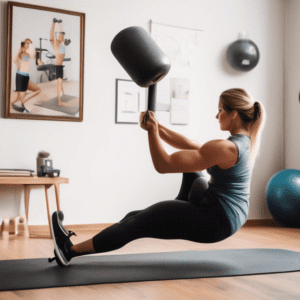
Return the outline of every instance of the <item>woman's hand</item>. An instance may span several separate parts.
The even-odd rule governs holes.
[[[153,130],[157,130],[159,125],[158,121],[154,112],[150,111],[146,111],[148,112],[141,112],[140,117],[140,124],[141,128],[147,131]]]

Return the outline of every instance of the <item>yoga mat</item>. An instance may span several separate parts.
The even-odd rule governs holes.
[[[282,249],[234,249],[232,250],[193,251],[150,253],[119,255],[95,255],[83,256],[73,259],[67,267],[59,267],[55,262],[49,263],[47,258],[19,260],[6,260],[0,261],[0,291],[31,289],[87,285],[107,283],[118,283],[142,281],[150,281],[180,279],[224,277],[300,271],[300,252],[296,252]]]
[[[69,106],[59,106],[58,103],[58,99],[59,98],[55,97],[42,103],[38,103],[34,105],[53,110],[58,111],[72,115],[74,115],[74,116],[78,113],[79,109],[79,104],[74,106],[74,105],[67,107]],[[74,96],[68,95],[64,95],[61,97],[61,101],[67,103],[73,99],[77,98]]]

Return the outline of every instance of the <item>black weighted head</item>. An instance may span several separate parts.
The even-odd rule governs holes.
[[[149,33],[141,27],[133,26],[134,27],[129,27],[123,30],[116,35],[111,44],[111,50],[113,54],[131,78],[135,83],[141,87],[148,87],[158,82],[164,78],[170,70],[171,64],[170,59],[163,52],[152,38]]]

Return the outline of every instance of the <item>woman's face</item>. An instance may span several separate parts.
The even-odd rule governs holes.
[[[220,100],[219,99],[218,111],[218,115],[217,113],[216,117],[219,121],[220,125],[220,129],[223,131],[228,131],[230,129],[231,121],[229,113],[228,113],[224,110],[222,101]]]
[[[28,49],[31,43],[28,39],[25,43],[24,47],[27,49]]]

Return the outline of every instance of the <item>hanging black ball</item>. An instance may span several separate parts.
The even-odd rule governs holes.
[[[235,69],[241,71],[245,71],[243,72],[249,71],[256,67],[258,63],[260,55],[259,54],[259,50],[255,43],[252,41],[248,39],[240,39],[230,44],[227,50],[227,59],[230,65]]]

